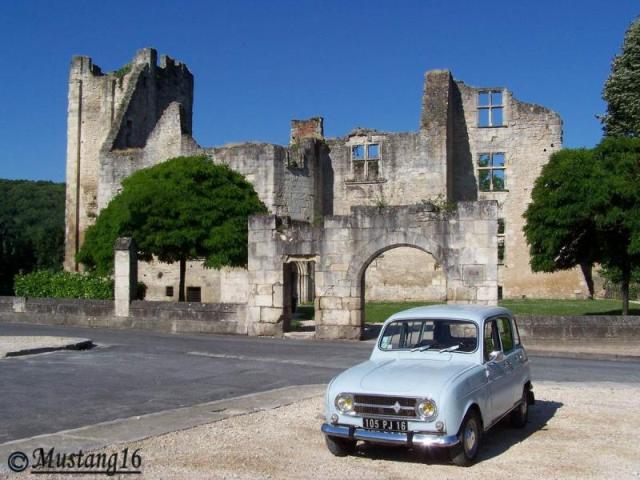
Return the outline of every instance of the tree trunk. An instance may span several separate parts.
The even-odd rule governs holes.
[[[186,265],[186,258],[182,257],[179,262],[180,267],[179,286],[179,302],[185,302],[185,287]]]
[[[629,315],[629,288],[631,272],[631,266],[628,260],[623,263],[622,270],[622,281],[621,285],[622,303],[622,315]]]
[[[588,298],[593,300],[594,296],[594,283],[592,273],[592,269],[593,263],[581,263],[580,265],[586,284],[588,288]]]

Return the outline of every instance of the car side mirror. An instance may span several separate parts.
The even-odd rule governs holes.
[[[501,362],[504,360],[504,356],[503,352],[499,351],[492,351],[489,355],[489,361],[492,362]]]

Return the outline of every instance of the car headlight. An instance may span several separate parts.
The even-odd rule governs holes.
[[[354,409],[354,400],[353,395],[346,393],[341,393],[336,396],[334,403],[339,412],[344,414],[353,413]]]
[[[436,403],[431,399],[422,399],[417,402],[415,407],[417,416],[422,420],[428,420],[436,417],[437,411]]]

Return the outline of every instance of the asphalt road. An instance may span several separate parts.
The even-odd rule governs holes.
[[[325,383],[342,370],[367,358],[373,343],[302,341],[279,339],[262,339],[238,336],[175,335],[127,330],[108,330],[87,328],[0,324],[0,335],[53,335],[91,338],[98,346],[88,351],[64,351],[31,356],[0,359],[0,443],[122,418],[186,406],[292,385]],[[533,381],[586,382],[640,383],[640,362],[622,362],[579,360],[531,356]]]

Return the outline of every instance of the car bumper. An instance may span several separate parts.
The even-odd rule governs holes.
[[[324,434],[329,436],[389,445],[397,445],[427,447],[450,447],[459,443],[459,438],[455,435],[439,435],[431,433],[412,432],[402,433],[375,431],[368,430],[352,426],[338,425],[323,423],[321,429]]]

